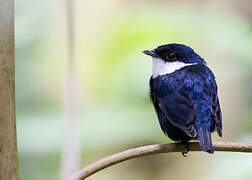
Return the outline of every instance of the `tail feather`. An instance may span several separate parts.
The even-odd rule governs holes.
[[[200,128],[197,133],[200,144],[202,151],[204,151],[210,153],[210,154],[214,153],[214,149],[212,143],[211,132],[209,130],[202,128]]]

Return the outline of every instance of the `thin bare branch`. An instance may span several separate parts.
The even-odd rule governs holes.
[[[171,143],[169,144],[157,144],[144,146],[131,149],[111,155],[89,165],[78,171],[68,178],[68,180],[81,180],[86,178],[99,171],[108,167],[124,161],[144,156],[155,154],[165,153],[178,152],[182,152],[186,150],[186,149],[185,145],[177,143]],[[215,151],[237,152],[252,152],[252,144],[245,143],[225,142],[215,142],[214,145]],[[189,150],[192,151],[201,151],[200,147],[198,142],[191,142],[189,145]]]

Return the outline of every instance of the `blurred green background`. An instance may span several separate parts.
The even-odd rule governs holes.
[[[141,54],[142,50],[153,48],[159,45],[176,42],[189,45],[204,58],[215,74],[218,85],[224,124],[224,138],[220,139],[214,134],[215,141],[231,141],[252,142],[252,87],[251,83],[252,73],[252,13],[250,0],[210,0],[149,1],[137,0],[73,1],[74,47],[74,58],[68,58],[70,44],[67,35],[67,6],[64,0],[16,0],[16,89],[18,146],[20,179],[25,180],[48,180],[63,179],[67,173],[66,162],[75,170],[103,157],[133,147],[155,143],[164,143],[171,142],[161,131],[154,111],[149,99],[149,91],[148,82],[151,75],[151,59]],[[188,158],[183,158],[180,153],[164,154],[128,161],[104,170],[90,177],[89,180],[123,180],[134,179],[138,180],[193,179],[207,179],[252,180],[252,158],[250,154],[217,152],[213,155],[200,152],[196,153],[190,152]],[[69,59],[74,63],[70,67]],[[71,152],[77,156],[71,158]]]

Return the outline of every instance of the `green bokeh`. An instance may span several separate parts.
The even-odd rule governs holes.
[[[151,74],[151,60],[144,56],[141,52],[146,49],[153,48],[162,44],[176,42],[188,44],[204,57],[217,76],[224,120],[224,140],[251,141],[251,92],[245,90],[251,86],[248,82],[251,76],[252,58],[252,36],[251,25],[248,20],[232,10],[221,11],[199,2],[191,4],[178,5],[177,3],[153,2],[148,3],[128,1],[123,8],[115,1],[109,1],[110,6],[102,7],[77,1],[75,16],[76,77],[78,84],[81,104],[77,116],[81,131],[82,165],[86,165],[106,155],[129,148],[146,144],[171,142],[162,133],[149,99],[148,81]],[[63,104],[64,89],[67,73],[67,51],[64,9],[62,4],[58,1],[37,1],[25,0],[16,3],[16,70],[17,126],[20,176],[23,180],[38,179],[56,179],[60,177],[61,154],[64,140],[64,111]],[[245,155],[241,155],[217,153],[211,157],[203,153],[196,154],[192,153],[187,160],[183,159],[180,154],[161,156],[128,162],[100,173],[89,179],[155,179],[164,179],[168,177],[182,179],[189,175],[194,179],[251,179],[250,170],[252,165],[245,160],[250,158]],[[237,165],[244,163],[245,169],[237,170]],[[235,172],[235,177],[228,174],[220,172]],[[229,161],[223,166],[219,165],[224,161]],[[211,173],[207,169],[211,169]]]

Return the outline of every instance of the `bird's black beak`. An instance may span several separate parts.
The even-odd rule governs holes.
[[[158,57],[154,50],[144,50],[143,53],[152,57],[154,57],[158,58]]]

